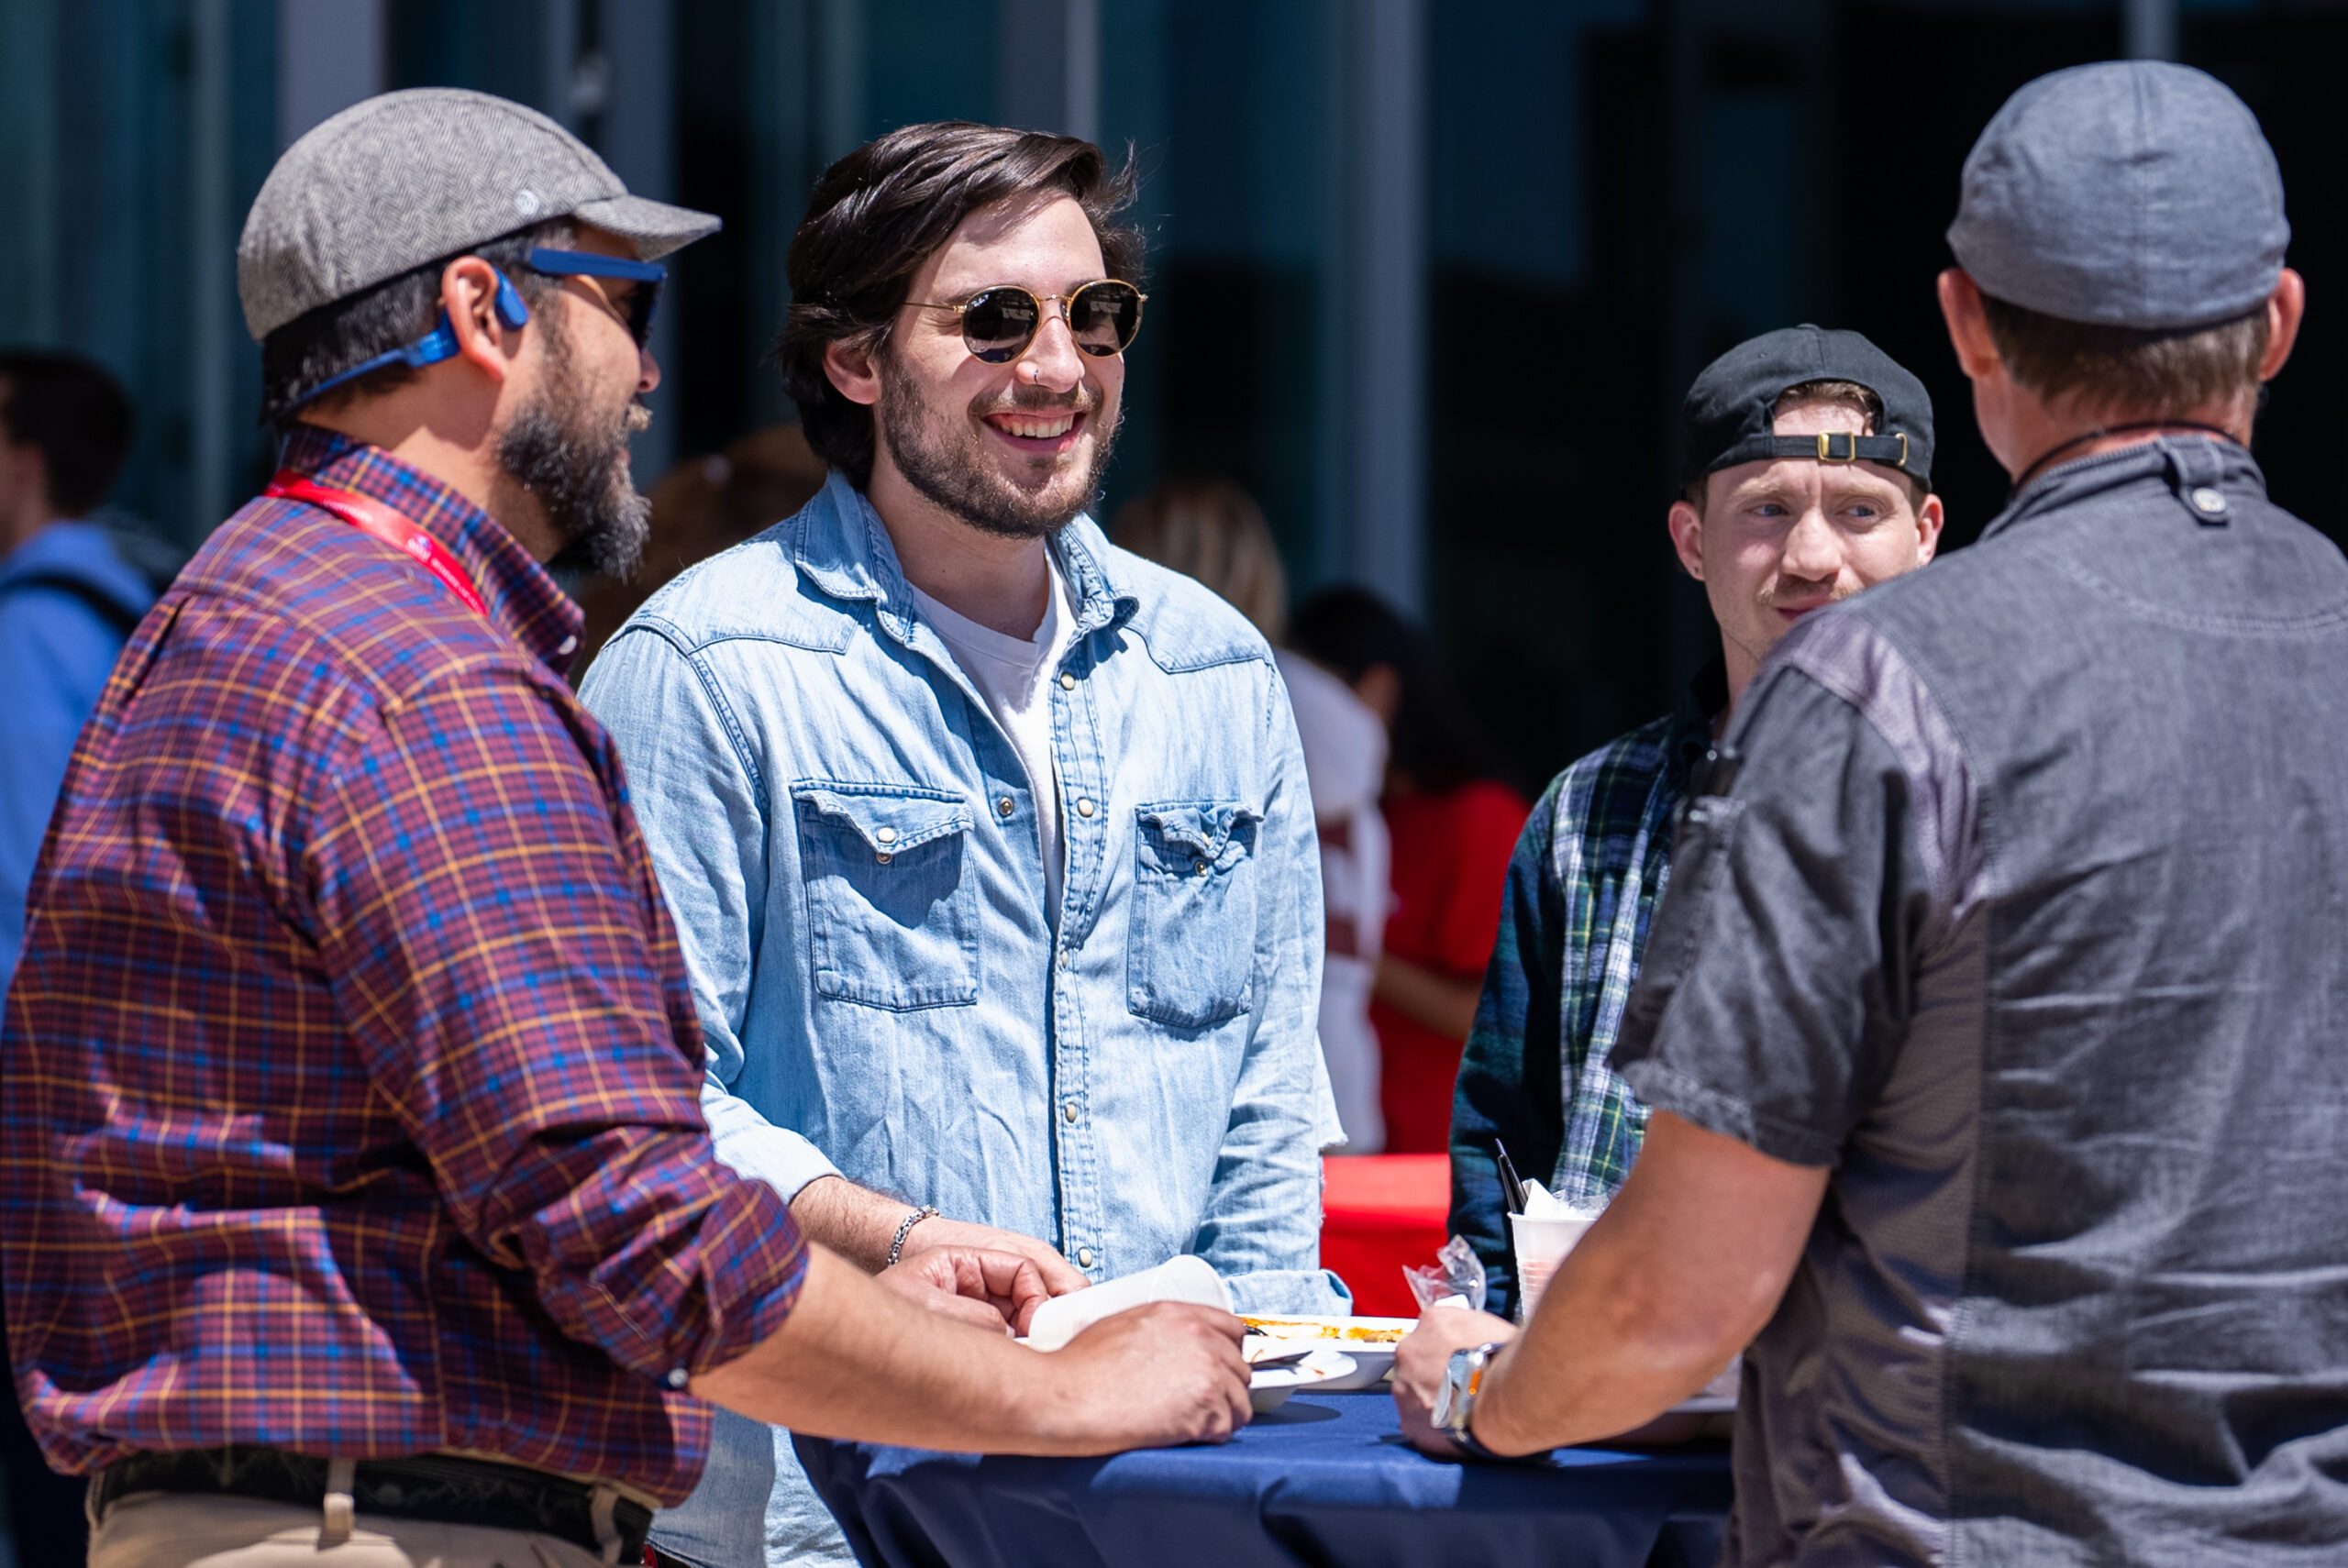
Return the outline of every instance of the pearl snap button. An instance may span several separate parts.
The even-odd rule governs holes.
[[[2206,513],[2216,513],[2225,510],[2226,502],[2222,493],[2212,488],[2204,487],[2193,491],[2191,498],[2196,507]]]
[[[1064,1120],[1072,1125],[1079,1120],[1080,1112],[1077,1103],[1073,1099],[1064,1102],[1063,1110]]]
[[[1093,1265],[1095,1255],[1091,1248],[1086,1247],[1079,1248],[1077,1261],[1080,1266],[1088,1268]]]
[[[1059,683],[1063,690],[1073,690],[1078,683],[1072,673],[1062,672],[1058,678]]]
[[[876,830],[875,838],[880,844],[886,845],[894,843],[898,835],[894,827],[881,826]]]
[[[1096,808],[1094,803],[1090,798],[1080,798],[1076,803],[1075,809],[1080,817],[1089,818],[1093,815]]]

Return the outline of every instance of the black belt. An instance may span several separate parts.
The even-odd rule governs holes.
[[[602,1550],[593,1517],[596,1486],[529,1468],[446,1454],[357,1462],[350,1495],[360,1514],[547,1534],[590,1551]],[[328,1461],[267,1447],[236,1445],[215,1449],[138,1453],[105,1468],[96,1477],[93,1506],[101,1518],[108,1505],[130,1494],[153,1492],[232,1495],[297,1506],[324,1506],[328,1479]],[[620,1496],[612,1518],[623,1562],[639,1562],[651,1522],[651,1509]]]

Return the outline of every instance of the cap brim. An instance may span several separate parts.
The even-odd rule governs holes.
[[[632,195],[624,195],[581,204],[572,215],[593,226],[635,242],[638,259],[654,260],[719,230],[723,221],[715,215]]]

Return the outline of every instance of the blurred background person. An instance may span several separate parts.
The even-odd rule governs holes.
[[[1273,646],[1300,732],[1319,845],[1324,902],[1324,967],[1319,1013],[1320,1038],[1349,1154],[1376,1154],[1384,1147],[1378,1037],[1369,1014],[1388,905],[1389,848],[1379,801],[1389,751],[1385,722],[1333,673],[1284,647],[1288,602],[1286,578],[1270,528],[1255,499],[1236,482],[1211,477],[1168,480],[1121,509],[1113,521],[1113,539],[1125,548],[1198,580],[1240,611]]]
[[[0,662],[10,693],[0,708],[0,992],[5,992],[22,946],[26,890],[76,737],[95,704],[123,646],[175,564],[165,546],[92,518],[107,500],[129,451],[135,425],[132,406],[119,384],[94,362],[66,352],[0,349]],[[48,1468],[14,1399],[0,1400],[0,1463],[20,1563],[78,1562],[83,1550],[83,1485]]]
[[[1316,594],[1300,607],[1291,622],[1289,646],[1336,674],[1387,726],[1390,742],[1381,803],[1390,847],[1390,902],[1374,976],[1371,1014],[1380,1053],[1380,1103],[1388,1153],[1441,1153],[1446,1149],[1454,1083],[1494,942],[1508,861],[1531,809],[1457,690],[1441,652],[1427,633],[1366,589],[1341,586]]]
[[[134,421],[131,404],[118,383],[97,364],[74,354],[28,350],[0,350],[0,665],[10,685],[9,701],[0,707],[0,991],[13,971],[23,937],[24,902],[32,867],[73,745],[131,631],[156,597],[152,561],[137,561],[126,532],[90,519],[106,500],[129,452]]]
[[[721,451],[683,460],[668,470],[647,492],[651,508],[648,540],[641,563],[630,577],[603,574],[585,579],[575,596],[586,617],[581,654],[573,668],[574,679],[582,675],[607,639],[644,601],[686,568],[746,540],[803,507],[823,486],[826,470],[794,422],[758,429],[730,443]]]

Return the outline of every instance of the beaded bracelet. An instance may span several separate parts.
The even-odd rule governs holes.
[[[897,1228],[887,1255],[886,1266],[893,1266],[899,1264],[904,1243],[911,1230],[923,1220],[938,1217],[941,1210],[932,1206],[925,1205],[909,1212]]]

